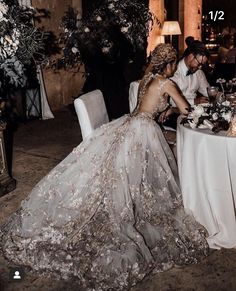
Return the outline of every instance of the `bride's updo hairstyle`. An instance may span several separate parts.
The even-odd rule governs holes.
[[[155,74],[159,74],[162,75],[165,69],[167,64],[172,63],[177,60],[176,50],[169,44],[162,44],[164,43],[157,45],[155,49],[152,51],[151,56],[151,61],[150,61],[152,69],[151,68],[151,72],[155,75]]]
[[[162,44],[164,43],[157,45],[155,49],[152,52],[150,58],[150,62],[151,70],[144,76],[143,81],[143,85],[139,93],[138,100],[138,104],[140,99],[146,92],[148,87],[151,82],[155,77],[156,73],[157,74],[163,75],[165,69],[167,65],[167,64],[175,62],[177,58],[176,50],[169,44]]]

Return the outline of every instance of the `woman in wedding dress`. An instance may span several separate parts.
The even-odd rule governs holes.
[[[181,266],[197,262],[208,254],[208,247],[205,237],[205,232],[200,225],[195,222],[193,218],[185,214],[180,191],[175,160],[159,126],[154,120],[155,116],[167,108],[167,94],[172,97],[182,113],[187,113],[188,104],[168,77],[172,76],[176,68],[176,51],[168,44],[161,44],[156,47],[151,57],[152,69],[144,77],[140,85],[138,104],[135,111],[100,127],[77,147],[45,177],[41,180],[22,203],[20,208],[0,227],[0,239],[1,251],[6,258],[18,265],[30,267],[33,272],[68,279],[78,280],[78,290],[127,290],[141,280],[148,274],[166,270],[176,265]]]

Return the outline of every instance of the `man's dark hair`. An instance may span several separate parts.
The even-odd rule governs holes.
[[[188,36],[185,38],[185,42],[187,46],[188,48],[194,40],[194,37],[192,36]]]
[[[201,41],[196,40],[195,39],[185,51],[184,53],[184,57],[189,56],[187,55],[193,54],[194,56],[198,55],[205,56],[208,58],[209,58],[209,52],[205,46]]]

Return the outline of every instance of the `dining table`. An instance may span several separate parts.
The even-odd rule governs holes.
[[[182,193],[184,206],[187,213],[194,216],[195,220],[207,229],[207,240],[210,248],[216,249],[225,248],[236,248],[236,137],[228,136],[226,131],[221,131],[216,134],[209,129],[192,128],[187,124],[181,124],[182,117],[179,117],[177,128],[177,158],[181,189]]]

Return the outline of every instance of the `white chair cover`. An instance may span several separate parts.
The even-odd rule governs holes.
[[[99,90],[94,90],[79,97],[79,98],[75,99],[74,104],[80,125],[83,139],[93,132],[92,131],[104,124],[108,122],[109,122],[109,120],[104,100],[102,92]]]
[[[139,83],[138,81],[134,81],[130,83],[129,92],[129,105],[130,113],[132,113],[135,108],[137,104],[137,99],[138,93]]]

